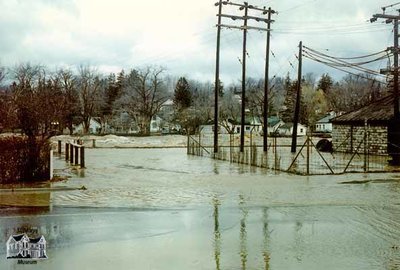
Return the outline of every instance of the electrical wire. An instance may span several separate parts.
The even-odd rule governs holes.
[[[337,57],[334,57],[310,48],[306,46],[303,47],[303,51],[307,53],[310,56],[318,58],[323,60],[324,61],[330,61],[330,64],[345,67],[350,67],[366,69],[366,68],[360,66],[372,63],[387,58],[387,54],[377,57],[379,58],[370,59],[366,61],[353,63],[348,62],[341,59]],[[361,57],[365,58],[381,54],[387,51],[388,50],[385,50],[380,52],[371,54],[365,57],[363,56]],[[355,59],[360,59],[360,57],[355,57]]]
[[[316,62],[321,63],[330,67],[349,74],[363,78],[369,80],[376,81],[377,83],[386,85],[386,83],[379,80],[370,78],[362,74],[358,74],[353,72],[346,69],[351,69],[363,72],[364,74],[368,74],[376,76],[385,76],[378,72],[362,67],[356,63],[350,63],[345,61],[340,58],[331,56],[317,51],[306,46],[304,46],[303,55],[305,57]],[[384,50],[379,52],[361,56],[353,57],[347,57],[353,59],[360,59],[367,58],[372,56],[376,56],[388,51]],[[382,56],[368,61],[364,61],[363,64],[375,62],[383,59],[389,56]]]

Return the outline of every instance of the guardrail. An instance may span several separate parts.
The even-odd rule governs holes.
[[[80,166],[80,168],[85,168],[85,148],[82,144],[82,140],[77,140],[77,142],[65,142],[65,160],[71,164]],[[58,154],[61,155],[62,153],[62,141],[58,139],[57,151],[58,149]]]

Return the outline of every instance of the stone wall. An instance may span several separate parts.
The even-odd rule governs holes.
[[[365,126],[360,126],[342,125],[334,124],[332,134],[333,149],[338,152],[354,152],[359,147],[358,153],[364,153],[364,146]],[[367,146],[370,154],[387,154],[387,126],[374,126],[368,126],[367,131]]]

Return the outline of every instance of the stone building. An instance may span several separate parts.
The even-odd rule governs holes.
[[[388,130],[389,121],[393,116],[393,96],[388,96],[371,103],[359,109],[357,109],[341,115],[331,120],[333,125],[332,138],[333,147],[334,151],[343,152],[352,152],[356,151],[363,154],[365,148],[370,154],[387,154]]]

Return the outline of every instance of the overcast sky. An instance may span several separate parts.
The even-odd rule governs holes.
[[[83,64],[95,66],[102,72],[115,72],[148,65],[164,66],[169,74],[207,81],[213,81],[215,68],[216,22],[217,7],[214,6],[215,0],[30,0],[0,0],[0,61],[2,65],[13,66],[19,63],[28,62],[45,65],[51,68],[64,67],[75,67]],[[279,13],[273,16],[274,21],[271,43],[271,49],[275,57],[271,57],[271,75],[285,76],[288,71],[295,78],[297,63],[296,57],[298,44],[301,39],[305,45],[338,56],[356,56],[380,51],[393,44],[392,25],[378,22],[372,24],[368,21],[372,14],[381,12],[381,7],[396,3],[398,1],[372,0],[273,0],[269,1],[249,0],[249,4],[271,7]],[[241,50],[243,33],[239,30],[224,29],[222,33],[221,52],[221,78],[226,83],[238,81],[241,76]],[[248,41],[248,74],[252,77],[263,77],[265,54],[265,33],[249,30]],[[304,73],[313,72],[319,75],[324,72],[331,72],[338,79],[344,74],[305,59],[304,64]],[[224,6],[225,13],[241,15],[240,11]],[[376,70],[387,65],[386,61],[381,61],[373,66]],[[393,14],[397,11],[393,8],[386,11]],[[238,23],[225,19],[225,24]],[[256,12],[251,14],[257,16],[262,15]]]

